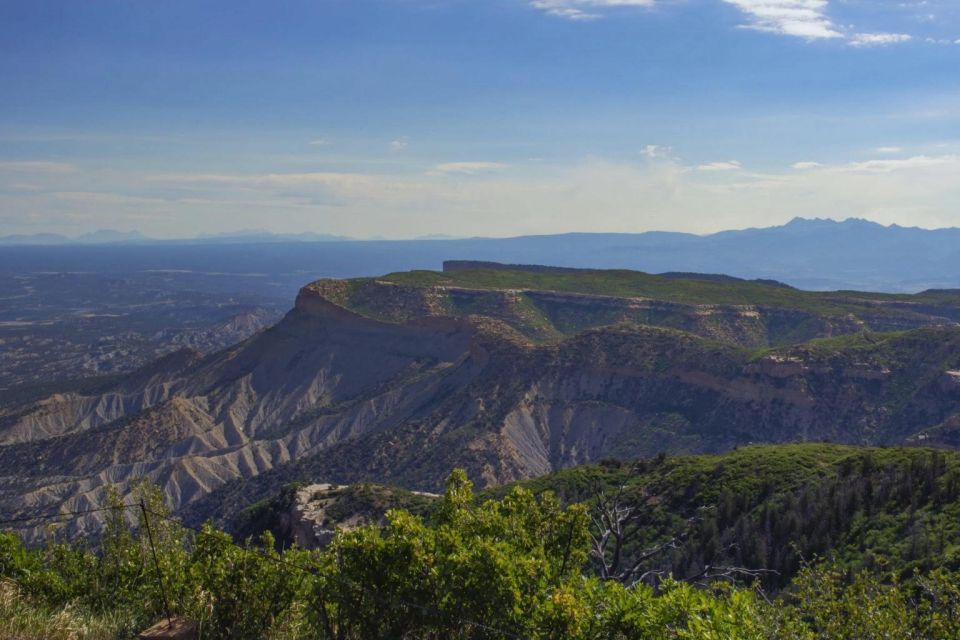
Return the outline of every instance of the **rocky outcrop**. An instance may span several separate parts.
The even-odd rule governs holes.
[[[316,483],[310,484],[294,483],[284,487],[278,494],[234,515],[226,527],[240,540],[260,537],[267,530],[273,535],[278,548],[286,548],[295,545],[304,549],[322,548],[330,543],[338,530],[350,530],[369,524],[385,522],[389,509],[402,508],[417,514],[425,514],[437,504],[438,494],[408,491],[397,487],[371,483],[340,485],[329,483]]]

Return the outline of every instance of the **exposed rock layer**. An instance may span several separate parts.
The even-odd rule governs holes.
[[[453,466],[464,466],[480,484],[500,483],[606,457],[723,450],[742,443],[824,439],[852,443],[898,443],[939,426],[943,443],[960,413],[960,332],[946,316],[877,314],[877,319],[846,319],[751,305],[693,305],[664,301],[543,291],[408,287],[393,283],[322,281],[302,289],[295,307],[279,324],[226,351],[206,357],[187,351],[172,355],[94,395],[63,394],[0,414],[0,511],[15,515],[102,505],[107,487],[145,478],[162,486],[171,505],[198,518],[236,508],[294,478],[346,482],[375,479],[435,491]],[[788,335],[814,337],[852,332],[865,324],[890,329],[910,322],[925,329],[889,336],[862,336],[763,352],[743,348],[769,345]],[[98,527],[96,515],[71,523],[74,533]]]

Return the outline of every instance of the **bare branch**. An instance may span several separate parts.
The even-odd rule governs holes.
[[[626,499],[627,484],[621,484],[615,491],[609,492],[601,487],[595,487],[594,494],[596,505],[591,518],[592,523],[590,555],[598,565],[601,579],[614,580],[628,586],[646,582],[655,585],[669,575],[670,571],[647,567],[653,560],[673,550],[680,549],[702,519],[699,515],[689,518],[684,524],[684,529],[672,537],[649,548],[643,550],[632,559],[629,566],[624,566],[624,551],[628,546],[631,538],[640,530],[644,514],[652,496],[644,490],[643,494],[631,500]],[[706,586],[712,581],[723,580],[732,581],[748,579],[756,580],[777,572],[771,570],[747,568],[743,567],[706,565],[702,571],[680,580],[687,583]],[[735,542],[724,550],[729,553],[737,548]],[[710,508],[705,506],[698,513]]]

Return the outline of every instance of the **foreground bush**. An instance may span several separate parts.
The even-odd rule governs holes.
[[[862,640],[960,637],[960,576],[939,570],[908,581],[886,580],[882,573],[849,573],[827,566],[807,567],[773,604],[754,588],[715,583],[701,587],[666,579],[655,588],[601,580],[587,573],[591,518],[583,505],[564,506],[549,493],[538,497],[518,487],[504,498],[477,503],[464,473],[453,473],[441,505],[428,521],[399,509],[388,513],[386,525],[339,532],[325,552],[275,551],[271,536],[240,546],[210,526],[191,532],[167,515],[156,491],[146,486],[139,491],[148,508],[133,527],[127,518],[138,510],[125,509],[117,496],[98,552],[74,545],[52,543],[43,549],[27,550],[13,534],[0,534],[0,636],[22,638],[130,638],[170,610],[199,621],[203,638],[296,640],[302,638],[357,640],[372,638],[436,639],[494,639],[501,638],[595,640],[644,638],[653,640],[702,639]]]

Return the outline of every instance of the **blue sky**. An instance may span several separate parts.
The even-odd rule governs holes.
[[[170,237],[247,228],[394,237],[672,229],[697,232],[781,223],[795,216],[854,217],[929,227],[960,225],[960,4],[954,0],[291,0],[285,2],[149,0],[4,0],[0,10],[0,234],[56,231],[72,234],[108,227]]]

